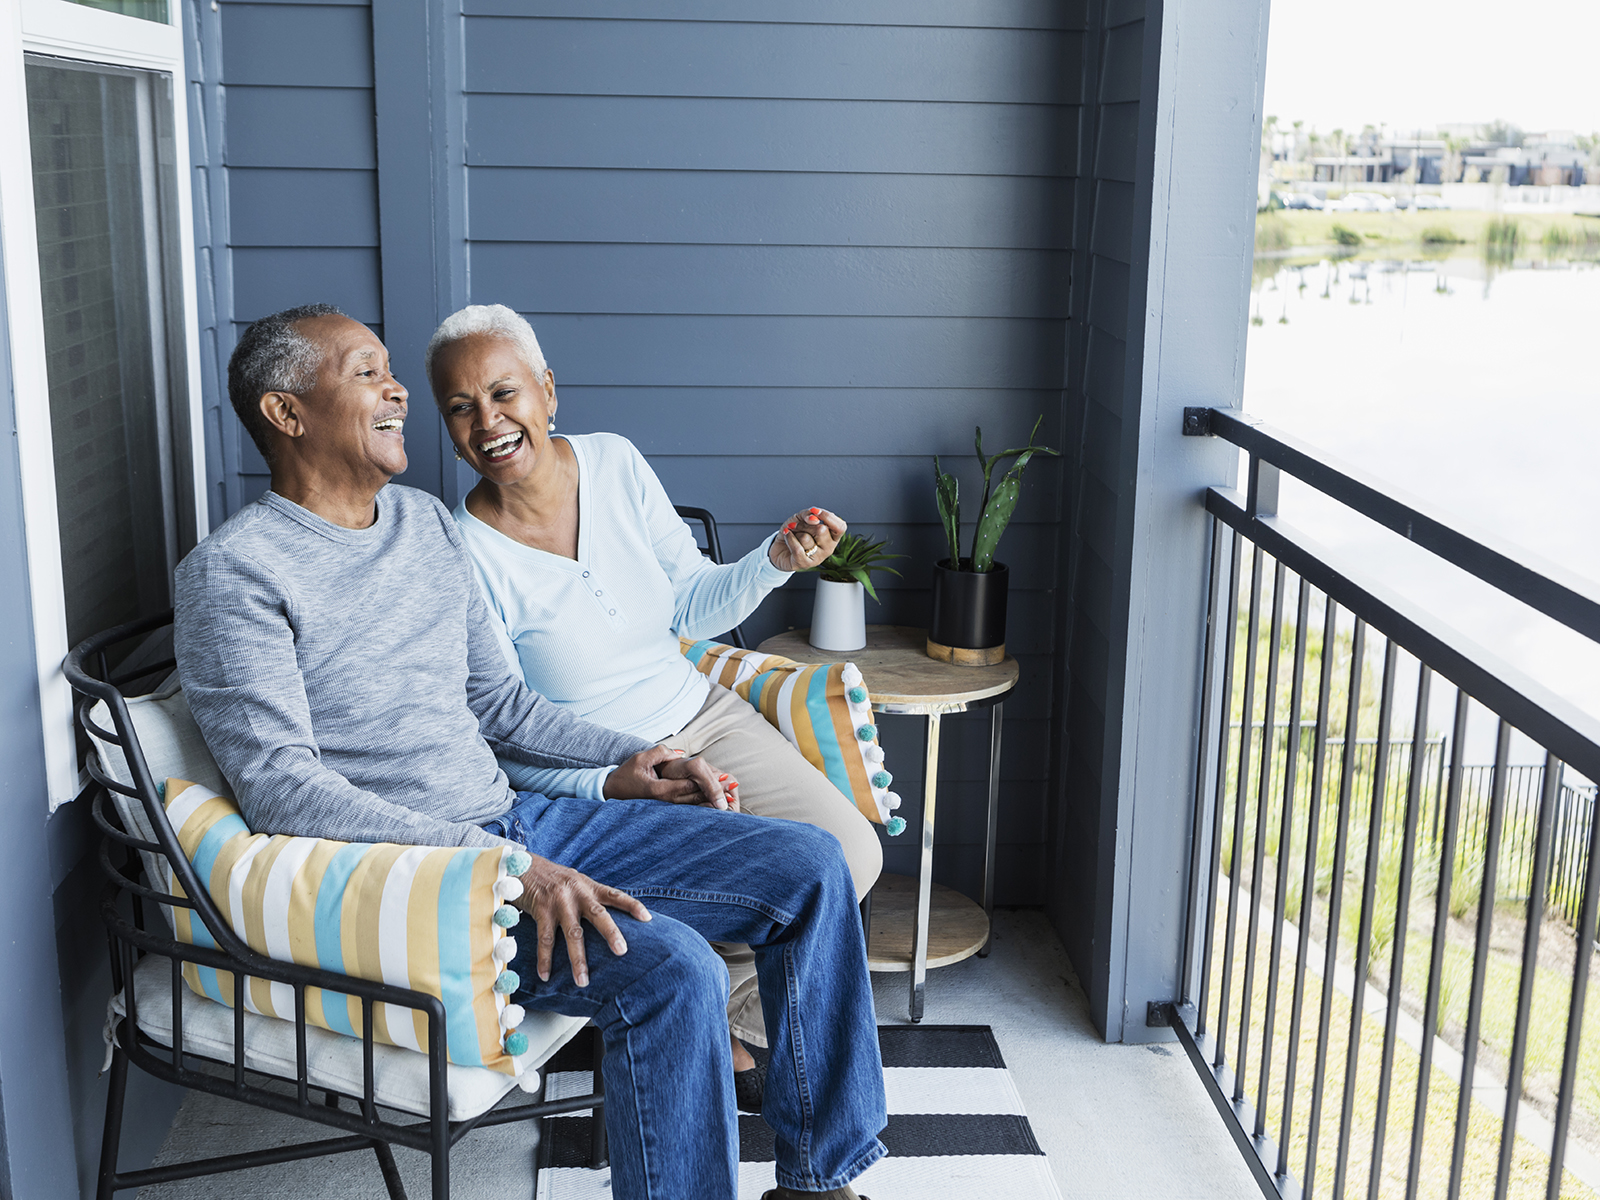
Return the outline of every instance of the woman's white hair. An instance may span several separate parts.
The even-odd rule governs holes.
[[[426,377],[432,382],[432,367],[436,354],[442,349],[456,342],[475,335],[486,335],[505,338],[515,345],[538,380],[542,383],[547,365],[533,328],[525,318],[507,306],[495,305],[469,305],[446,318],[432,335],[425,350],[424,367]]]

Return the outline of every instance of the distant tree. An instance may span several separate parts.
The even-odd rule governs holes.
[[[1519,147],[1523,144],[1524,134],[1520,127],[1502,120],[1495,120],[1483,128],[1484,140],[1494,145],[1509,147]]]

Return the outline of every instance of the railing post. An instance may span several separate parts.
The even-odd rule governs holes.
[[[1249,459],[1247,505],[1247,514],[1253,518],[1277,516],[1281,475],[1279,468],[1252,453]]]

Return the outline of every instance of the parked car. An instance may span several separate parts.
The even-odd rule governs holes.
[[[1349,192],[1337,200],[1331,201],[1327,204],[1328,211],[1355,212],[1393,212],[1396,207],[1393,198],[1374,192]]]
[[[1414,197],[1413,205],[1416,210],[1448,210],[1451,206],[1442,196],[1430,194],[1419,194]]]
[[[1289,209],[1320,210],[1324,209],[1324,201],[1314,194],[1297,192],[1284,195],[1284,206]]]

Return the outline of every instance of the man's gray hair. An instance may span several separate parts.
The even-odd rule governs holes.
[[[296,328],[297,322],[322,316],[345,316],[337,307],[327,304],[310,304],[287,309],[255,321],[247,328],[230,356],[228,371],[228,392],[234,410],[264,458],[271,464],[270,427],[260,409],[261,396],[274,391],[302,395],[315,387],[323,353],[317,344]]]
[[[431,384],[433,380],[432,368],[437,352],[470,336],[483,335],[505,338],[517,347],[524,360],[541,384],[548,368],[534,330],[526,319],[506,305],[469,305],[446,318],[434,332],[427,345],[424,360],[424,371]]]

